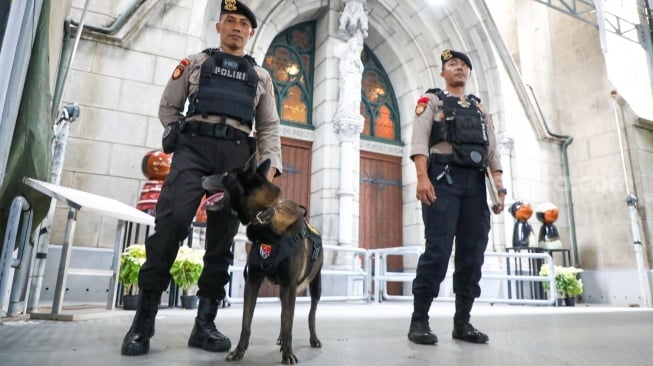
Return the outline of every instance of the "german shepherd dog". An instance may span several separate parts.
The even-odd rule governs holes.
[[[241,223],[247,226],[247,235],[252,244],[246,266],[242,329],[237,347],[227,355],[226,360],[237,361],[242,359],[248,347],[251,333],[251,324],[260,287],[266,277],[280,286],[281,314],[281,327],[277,343],[280,347],[283,364],[295,364],[299,361],[292,350],[292,333],[295,305],[297,293],[309,286],[311,301],[309,316],[310,346],[316,348],[321,347],[321,343],[316,334],[315,327],[316,308],[321,295],[321,270],[323,262],[323,252],[320,238],[316,230],[305,221],[306,209],[295,202],[281,199],[281,189],[267,180],[266,175],[270,167],[270,160],[265,160],[256,169],[255,160],[251,158],[244,168],[238,168],[224,174],[204,177],[202,183],[204,189],[213,194],[207,199],[206,210],[217,210],[229,206],[237,215]]]

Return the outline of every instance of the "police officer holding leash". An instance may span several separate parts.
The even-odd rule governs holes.
[[[495,150],[494,128],[491,119],[477,97],[465,94],[465,86],[471,74],[472,64],[468,56],[454,50],[445,50],[441,55],[442,67],[441,76],[445,82],[445,90],[430,89],[418,100],[413,127],[411,154],[417,173],[417,199],[421,201],[426,241],[425,252],[420,256],[412,289],[414,297],[414,307],[408,337],[413,342],[419,344],[436,344],[437,337],[429,327],[428,314],[433,298],[438,296],[441,283],[445,278],[455,236],[456,251],[454,261],[453,288],[456,295],[452,338],[475,343],[486,343],[489,338],[470,324],[470,314],[475,298],[481,294],[479,284],[490,227],[490,217],[487,202],[485,182],[485,170],[488,165],[499,194],[499,204],[491,208],[496,215],[503,210],[503,203],[506,193],[502,183],[502,172],[499,157]]]
[[[167,288],[171,278],[169,270],[175,259],[180,242],[188,236],[188,230],[204,192],[201,185],[201,177],[227,171],[244,165],[257,147],[261,159],[271,159],[270,178],[281,173],[281,153],[278,116],[271,77],[267,71],[257,65],[252,57],[244,53],[244,48],[257,27],[256,17],[248,7],[236,0],[222,0],[220,18],[216,26],[221,42],[219,49],[208,49],[182,60],[175,69],[162,95],[158,116],[165,127],[163,145],[165,152],[174,152],[170,174],[165,181],[157,204],[155,233],[146,239],[147,258],[139,274],[140,293],[138,307],[130,329],[124,338],[121,351],[123,355],[141,355],[149,352],[149,340],[154,334],[155,319],[162,292]],[[206,249],[204,268],[198,283],[199,307],[188,345],[214,352],[228,351],[231,346],[230,340],[218,331],[214,323],[219,303],[226,296],[224,287],[229,280],[228,268],[233,260],[231,247],[239,226],[239,221],[230,210],[207,211]],[[249,137],[255,120],[256,140]],[[184,116],[183,112],[187,98],[190,105]]]

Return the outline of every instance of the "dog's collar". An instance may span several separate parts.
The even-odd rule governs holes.
[[[261,211],[257,212],[254,218],[255,223],[260,225],[264,225],[269,223],[272,218],[276,213],[276,209],[277,205],[274,206]]]

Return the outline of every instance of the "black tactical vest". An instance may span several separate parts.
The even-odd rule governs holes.
[[[259,241],[253,242],[250,250],[249,255],[244,273],[246,279],[250,270],[263,273],[269,279],[273,282],[277,282],[275,278],[280,264],[291,256],[298,250],[300,245],[303,245],[302,240],[307,239],[312,249],[308,251],[311,255],[307,262],[307,265],[303,274],[296,284],[303,282],[310,273],[322,250],[322,238],[314,227],[304,220],[300,232],[296,235],[279,240],[276,244],[272,245],[264,244]]]
[[[191,96],[189,109],[187,116],[200,114],[205,117],[211,115],[226,116],[237,120],[251,128],[254,116],[255,100],[258,82],[258,76],[254,67],[255,63],[251,57],[238,57],[211,49],[203,51],[211,56],[202,64],[198,91]]]
[[[426,92],[436,94],[443,104],[444,121],[434,121],[429,140],[429,148],[438,143],[446,141],[452,144],[453,150],[452,162],[459,165],[483,168],[486,164],[488,151],[488,141],[486,125],[484,115],[478,107],[479,99],[473,95],[469,95],[463,102],[457,97],[449,95],[440,89],[430,89]]]

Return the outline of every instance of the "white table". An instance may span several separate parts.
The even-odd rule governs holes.
[[[119,262],[121,251],[121,240],[125,226],[129,222],[151,226],[155,225],[153,217],[135,208],[117,200],[30,178],[24,178],[24,184],[68,206],[68,214],[57,279],[51,313],[47,314],[31,313],[32,318],[56,320],[73,320],[73,316],[61,314],[66,283],[68,275],[101,276],[111,277],[106,309],[114,310],[118,282]],[[111,269],[91,269],[69,268],[71,254],[78,212],[88,212],[118,219],[112,263]]]

